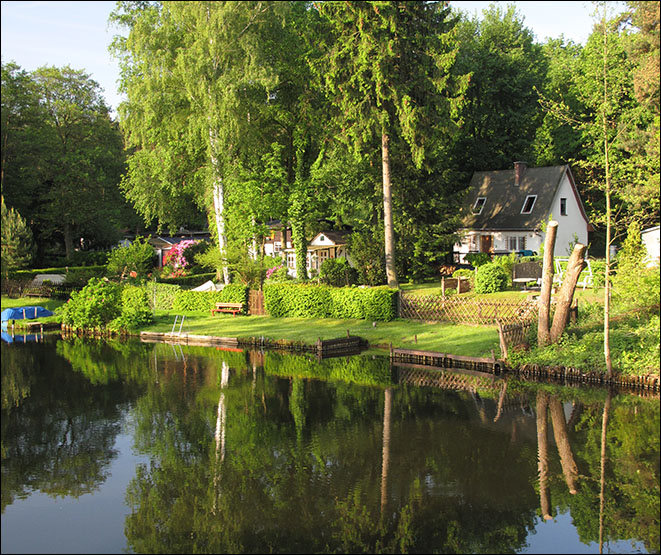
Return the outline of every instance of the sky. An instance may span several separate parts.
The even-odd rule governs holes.
[[[10,0],[1,2],[1,54],[3,63],[14,61],[24,70],[32,71],[42,66],[62,67],[68,65],[77,70],[85,70],[101,87],[107,103],[114,111],[123,98],[117,91],[119,73],[118,62],[109,54],[108,47],[113,37],[119,30],[108,25],[108,16],[115,6],[115,1],[22,1]],[[451,1],[452,5],[480,18],[482,11],[492,3],[504,8],[513,3],[522,16],[524,25],[533,31],[538,42],[562,36],[577,43],[584,44],[593,28],[593,2],[581,1],[501,1],[494,2],[488,1]],[[610,2],[621,6],[624,2]]]

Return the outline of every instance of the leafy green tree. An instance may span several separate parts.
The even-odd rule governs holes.
[[[263,38],[277,22],[278,3],[246,2],[161,2],[146,4],[120,2],[110,20],[128,29],[128,37],[116,37],[112,48],[120,60],[122,89],[129,99],[120,109],[123,130],[129,147],[134,150],[123,186],[127,196],[147,219],[157,218],[162,222],[177,225],[170,213],[170,204],[182,211],[193,200],[207,215],[221,252],[225,251],[227,240],[226,188],[236,162],[244,151],[249,150],[261,130],[259,112],[275,83]],[[224,276],[226,283],[230,276],[225,268]]]
[[[111,251],[106,267],[106,274],[111,277],[117,279],[122,280],[130,277],[138,279],[145,279],[149,273],[153,271],[155,254],[153,248],[148,242],[148,238],[136,237],[130,245],[116,248]]]
[[[328,26],[328,36],[322,36],[324,54],[313,62],[317,76],[323,85],[330,101],[336,107],[344,138],[358,155],[371,144],[371,139],[380,138],[383,193],[384,240],[387,282],[390,287],[398,287],[393,216],[391,177],[391,146],[399,133],[410,150],[412,160],[417,168],[422,168],[425,162],[427,138],[433,135],[432,127],[441,134],[453,126],[451,118],[457,107],[457,94],[462,87],[452,79],[451,70],[457,51],[453,28],[455,23],[449,16],[449,9],[439,2],[322,2],[317,7]]]
[[[535,43],[532,31],[524,26],[523,20],[512,4],[505,9],[492,5],[483,11],[481,21],[476,18],[462,21],[458,28],[459,51],[457,58],[458,71],[471,74],[462,111],[463,127],[457,146],[461,154],[461,166],[473,171],[509,168],[514,160],[533,161],[532,145],[541,117],[535,88],[543,84],[546,73],[546,59],[539,44]]]
[[[1,234],[1,247],[2,273],[7,276],[9,269],[15,269],[24,268],[29,266],[34,256],[35,249],[32,232],[26,222],[17,211],[12,208],[8,209],[5,204],[4,197],[1,197],[1,223],[2,227]]]

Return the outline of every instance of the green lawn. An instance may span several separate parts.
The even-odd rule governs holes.
[[[181,331],[192,334],[209,335],[224,337],[263,337],[271,339],[284,339],[312,344],[319,338],[323,340],[345,337],[348,330],[351,335],[365,338],[372,348],[388,349],[391,342],[396,347],[436,351],[468,356],[491,356],[491,348],[499,357],[497,328],[493,326],[469,326],[446,324],[430,324],[400,319],[389,322],[375,322],[360,320],[282,318],[273,318],[269,316],[234,316],[227,314],[211,316],[207,313],[188,312]],[[157,311],[155,322],[143,328],[144,331],[171,332],[174,322],[175,312]]]

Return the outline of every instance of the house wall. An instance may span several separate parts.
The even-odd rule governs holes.
[[[492,237],[492,254],[497,255],[506,254],[520,250],[531,250],[538,253],[543,242],[543,237],[541,233],[528,231],[507,231],[497,232],[485,230],[483,231],[471,231],[465,232],[461,242],[456,244],[454,251],[458,256],[457,263],[466,263],[465,255],[469,253],[480,252],[481,236],[487,235]],[[510,238],[516,238],[516,248],[512,249],[511,246]]]
[[[573,188],[570,182],[569,177],[566,172],[563,180],[556,193],[549,215],[554,220],[558,222],[558,226],[554,251],[554,256],[559,257],[566,257],[570,256],[574,243],[588,244],[588,223],[583,216],[579,203]],[[561,199],[566,199],[566,214],[563,215],[561,209]],[[545,240],[545,234],[543,234],[542,242]]]
[[[641,239],[646,250],[645,262],[648,267],[659,266],[660,262],[660,227],[656,225],[656,227],[645,230],[641,233]]]

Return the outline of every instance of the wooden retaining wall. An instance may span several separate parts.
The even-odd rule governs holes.
[[[458,368],[498,374],[503,370],[503,363],[495,358],[473,357],[427,351],[423,351],[404,349],[395,349],[391,347],[390,352],[390,358],[394,363],[399,362],[409,364],[424,366],[432,366],[442,368]]]

